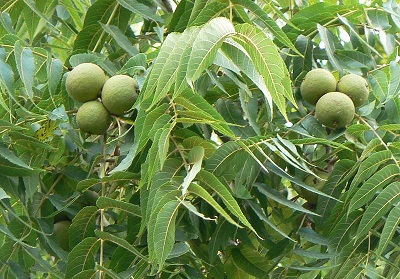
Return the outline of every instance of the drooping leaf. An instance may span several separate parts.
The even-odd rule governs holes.
[[[279,27],[274,19],[270,18],[268,14],[258,5],[256,3],[249,0],[233,0],[232,3],[236,6],[241,6],[249,11],[266,26],[276,39],[283,45],[288,47],[294,51],[298,54],[300,54],[296,48],[284,32]]]
[[[343,74],[343,66],[340,61],[337,57],[336,52],[336,45],[334,44],[335,38],[331,31],[325,27],[319,24],[318,25],[318,30],[322,41],[324,42],[325,46],[325,50],[330,62],[334,67],[342,76]]]
[[[257,235],[257,233],[253,227],[250,223],[246,218],[240,208],[237,202],[233,197],[227,188],[211,173],[202,169],[198,174],[197,177],[200,181],[206,185],[218,194],[223,201],[226,206],[232,214],[236,216],[244,225],[250,229]]]
[[[62,77],[63,69],[62,61],[59,59],[54,59],[49,57],[47,63],[47,68],[48,84],[50,96],[54,99],[54,95],[57,93],[56,91]]]
[[[98,215],[98,208],[94,206],[86,206],[78,212],[72,221],[72,223],[69,229],[70,233],[69,234],[69,244],[71,248],[76,246],[84,240],[89,237],[95,236],[94,231],[96,227],[96,219]]]
[[[118,0],[118,3],[125,8],[130,11],[136,14],[138,14],[144,17],[145,18],[151,19],[158,22],[163,23],[163,19],[153,10],[149,7],[143,3],[135,0]]]
[[[202,27],[195,41],[194,41],[188,64],[187,74],[186,76],[187,80],[193,82],[198,79],[202,72],[211,65],[215,58],[217,51],[227,37],[232,36],[236,33],[234,28],[231,22],[225,18],[219,17],[213,19]]]
[[[284,197],[276,190],[271,187],[269,187],[265,184],[255,183],[254,186],[256,186],[258,190],[268,198],[272,199],[279,203],[284,205],[295,210],[303,212],[312,215],[319,215],[305,208],[298,204],[288,200]]]
[[[290,240],[294,242],[296,242],[295,240],[291,238],[277,226],[269,219],[263,211],[260,205],[252,201],[247,201],[247,202],[252,209],[257,215],[260,219],[266,223],[279,234]]]
[[[227,3],[213,2],[208,2],[200,12],[195,16],[197,17],[192,16],[190,22],[189,26],[199,26],[205,24],[212,19],[218,16],[225,11],[227,7]]]
[[[238,223],[233,220],[228,214],[215,200],[205,189],[198,185],[192,182],[189,186],[188,191],[198,196],[208,203],[209,204],[220,214],[230,223],[238,227],[241,227]]]
[[[112,242],[132,253],[142,260],[148,261],[148,259],[127,241],[126,240],[107,232],[96,230],[95,233],[95,235],[104,240]]]
[[[20,77],[24,85],[28,97],[32,99],[34,95],[33,89],[35,73],[35,62],[31,48],[24,46],[21,41],[17,41],[15,45],[15,59],[17,68],[19,73],[19,77]]]
[[[363,161],[359,162],[359,168],[357,164],[358,169],[356,175],[355,175],[349,188],[349,193],[348,197],[352,197],[354,193],[356,190],[356,186],[364,180],[368,178],[377,171],[380,166],[392,158],[392,153],[388,150],[384,150],[372,154],[369,156]]]
[[[319,234],[310,228],[309,228],[304,227],[299,230],[299,235],[308,241],[312,243],[313,243],[326,246],[328,245],[328,239],[325,237]]]
[[[396,203],[400,201],[400,183],[396,182],[393,182],[384,189],[374,200],[367,208],[361,220],[357,233],[356,239],[359,239],[365,235],[375,224],[378,220],[390,210]]]
[[[96,206],[100,209],[115,208],[126,212],[133,215],[140,217],[141,215],[140,207],[134,204],[128,203],[123,201],[117,200],[102,196],[98,198],[96,202]]]
[[[204,148],[200,146],[197,146],[192,148],[189,152],[188,157],[189,163],[192,164],[190,169],[185,177],[181,186],[182,195],[183,197],[186,193],[187,189],[192,182],[195,178],[198,173],[201,169],[202,163],[204,156]]]
[[[122,49],[126,51],[129,55],[134,56],[138,54],[138,50],[134,47],[130,41],[121,31],[117,26],[111,25],[107,25],[100,22],[101,27],[110,35],[113,37],[113,38]]]
[[[364,46],[368,48],[373,52],[380,57],[382,57],[380,53],[372,46],[365,41],[358,33],[356,30],[356,28],[346,17],[339,15],[338,16],[339,20],[347,27],[348,27],[351,32],[356,36],[359,41],[363,43]]]
[[[264,278],[265,274],[265,271],[261,269],[256,265],[250,261],[243,255],[239,249],[235,248],[231,251],[233,261],[236,266],[240,269],[258,278]]]
[[[400,171],[398,166],[395,164],[391,164],[384,167],[372,175],[368,180],[364,182],[354,195],[350,201],[349,208],[349,212],[357,209],[365,204],[371,200],[374,195],[378,192],[384,187],[390,183],[398,176]]]
[[[65,278],[67,279],[71,278],[80,272],[87,270],[93,270],[95,266],[95,257],[98,250],[100,246],[100,242],[97,238],[89,237],[82,240],[79,244],[75,246],[69,254],[68,257],[66,269],[66,273]]]
[[[183,94],[175,99],[176,103],[186,109],[179,111],[179,114],[183,116],[189,116],[200,120],[201,122],[208,123],[215,129],[220,132],[232,138],[236,138],[234,134],[228,126],[222,116],[216,111],[214,107],[207,102],[203,97],[198,94],[188,93],[184,95]]]
[[[239,70],[251,79],[258,87],[263,93],[271,111],[273,111],[272,107],[273,103],[272,96],[261,74],[257,70],[253,62],[247,53],[246,50],[232,40],[226,40],[221,49],[222,53],[227,57],[221,57],[222,62],[226,62],[227,59],[230,59],[238,69],[237,73],[240,74]],[[219,66],[224,66],[221,62]]]
[[[389,244],[391,240],[399,226],[400,222],[400,210],[399,206],[394,206],[389,213],[382,231],[378,247],[376,251],[377,257],[379,257],[383,252]]]
[[[12,151],[5,147],[1,145],[0,146],[0,169],[2,173],[3,174],[9,176],[25,176],[33,174],[36,171],[28,165],[15,155]]]
[[[99,23],[100,22],[104,24],[111,24],[118,27],[123,32],[127,26],[130,16],[130,11],[119,5],[116,1],[110,0],[98,0],[93,3],[86,12],[84,23],[82,29],[78,34],[74,42],[73,49],[75,53],[82,53],[88,50],[98,51],[102,49],[106,36],[106,32],[101,27]]]
[[[292,94],[291,83],[288,71],[271,39],[264,33],[255,27],[248,24],[243,24],[235,26],[237,33],[235,38],[243,47],[247,52],[252,60],[258,72],[262,75],[274,102],[280,111],[287,119],[285,103],[285,98],[287,98],[290,102],[296,106],[296,103]]]
[[[175,222],[180,202],[175,200],[171,200],[163,205],[152,220],[150,220],[149,229],[153,232],[154,236],[154,248],[156,252],[150,260],[154,260],[158,266],[162,266],[172,249],[175,242]],[[154,226],[150,225],[153,221]]]

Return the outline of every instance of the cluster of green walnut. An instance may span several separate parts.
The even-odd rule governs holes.
[[[369,93],[368,82],[362,77],[355,74],[349,74],[345,75],[337,82],[332,73],[324,69],[318,68],[312,70],[307,73],[300,87],[301,94],[304,100],[310,104],[316,106],[315,111],[316,117],[321,124],[333,129],[346,127],[354,118],[356,108],[362,105],[367,101]]]
[[[66,89],[69,96],[78,102],[83,103],[79,108],[76,114],[76,119],[78,127],[83,131],[92,134],[100,135],[106,133],[112,121],[112,115],[119,116],[127,113],[134,104],[138,96],[137,92],[138,88],[138,83],[136,79],[126,75],[115,75],[109,78],[105,74],[103,70],[98,65],[91,63],[83,63],[76,66],[68,75],[66,79]]]

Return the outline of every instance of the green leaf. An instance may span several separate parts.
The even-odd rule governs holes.
[[[138,152],[138,149],[139,143],[135,143],[131,145],[131,146],[128,153],[125,158],[123,158],[121,162],[111,171],[110,170],[110,174],[113,174],[117,172],[124,171],[129,168],[132,164],[132,163]],[[83,184],[82,187],[84,187]]]
[[[197,119],[201,120],[201,123],[208,123],[216,130],[232,138],[236,138],[234,134],[228,126],[222,116],[216,111],[214,107],[207,102],[203,97],[198,94],[187,93],[187,94],[179,96],[175,100],[176,103],[186,109],[185,111],[179,111],[179,115],[186,116],[190,116]]]
[[[376,251],[377,259],[380,256],[389,244],[389,243],[396,232],[400,223],[400,207],[397,205],[393,207],[389,213],[387,218],[383,229],[381,234],[378,247]]]
[[[205,24],[211,20],[211,19],[220,15],[227,7],[227,3],[214,2],[210,2],[205,5],[195,17],[193,16],[190,21],[189,26],[199,26]]]
[[[271,199],[281,204],[298,211],[306,213],[312,215],[319,216],[319,215],[311,211],[306,209],[297,203],[295,203],[285,198],[276,190],[271,187],[269,187],[265,184],[255,183],[254,186],[256,186],[260,193],[264,194],[266,197]]]
[[[386,74],[381,70],[377,70],[368,74],[368,81],[371,86],[371,91],[374,96],[378,101],[382,102],[387,99],[386,98],[388,90],[388,86],[389,82]]]
[[[6,90],[9,96],[11,96],[14,101],[15,99],[14,97],[13,99],[14,89],[14,73],[11,67],[5,60],[6,57],[5,52],[3,56],[3,52],[0,48],[0,88],[3,88],[2,84],[4,84]],[[0,105],[5,109],[10,112],[9,108],[5,102],[3,97],[1,93],[0,98]]]
[[[344,64],[348,67],[352,68],[357,69],[363,68],[370,69],[374,67],[374,61],[371,57],[361,52],[354,50],[343,50],[337,49],[336,52],[337,56],[343,64]]]
[[[3,147],[5,146],[0,145],[0,171],[4,174],[8,176],[27,176],[32,174],[36,171],[35,170],[29,166],[15,155],[12,151],[7,148]]]
[[[366,11],[367,16],[371,23],[371,25],[375,27],[383,30],[387,30],[390,29],[391,25],[390,25],[388,17],[388,13],[387,13],[384,11],[376,9],[374,9]]]
[[[393,61],[391,61],[390,64],[390,78],[388,88],[387,99],[395,98],[399,96],[398,95],[400,90],[400,67],[397,62]]]
[[[182,32],[185,30],[189,23],[189,21],[194,4],[193,1],[189,0],[183,0],[178,3],[178,4],[167,27],[169,28],[167,29],[172,31],[170,32]]]
[[[254,276],[256,276],[256,278],[263,278],[266,276],[265,271],[261,269],[253,263],[246,258],[241,252],[238,248],[233,248],[231,252],[233,262],[238,268]]]
[[[117,200],[110,198],[101,196],[97,199],[96,206],[100,209],[102,209],[115,208],[128,213],[136,216],[141,217],[141,212],[140,207],[134,204],[129,203],[122,201]]]
[[[229,216],[229,215],[215,200],[204,188],[194,183],[191,183],[188,188],[188,191],[198,196],[208,203],[209,204],[220,214],[230,223],[240,228],[242,227]]]
[[[19,75],[24,85],[28,97],[32,99],[34,95],[33,89],[35,73],[35,62],[32,51],[29,47],[25,47],[21,41],[17,41],[14,48],[15,56],[15,60]]]
[[[99,22],[116,26],[123,32],[126,28],[129,22],[131,12],[119,5],[113,0],[96,0],[89,8],[86,13],[82,30],[78,34],[74,42],[73,51],[76,53],[83,53],[88,50],[99,51],[102,49],[106,38],[104,31],[99,24]]]
[[[384,150],[382,151],[376,152],[367,157],[365,160],[361,161],[360,166],[356,165],[352,168],[359,168],[349,188],[349,192],[350,194],[346,197],[348,198],[352,197],[354,193],[357,189],[356,190],[357,185],[368,178],[377,171],[380,166],[391,159],[393,154],[388,150]]]
[[[326,139],[317,138],[313,137],[303,137],[305,138],[297,139],[292,139],[291,142],[296,145],[311,145],[318,144],[330,146],[336,148],[345,149],[350,151],[351,149],[348,147],[338,142],[333,141]]]
[[[171,181],[176,174],[182,166],[182,163],[178,160],[174,159],[170,159],[165,162],[163,169],[157,172],[154,176],[151,182],[149,190],[142,188],[140,192],[141,201],[142,221],[142,226],[141,231],[147,225],[151,215],[157,206],[157,202],[161,201],[161,198],[168,193],[171,192],[179,193],[176,186],[172,186]]]
[[[154,94],[158,84],[158,80],[161,78],[161,74],[165,67],[165,68],[170,70],[169,76],[173,76],[173,71],[177,69],[169,69],[167,62],[171,54],[181,49],[174,50],[177,46],[176,43],[182,35],[177,33],[170,33],[165,39],[162,44],[156,59],[151,69],[151,71],[147,77],[142,89],[143,100],[147,100],[150,98],[149,108],[162,98],[153,95]],[[179,62],[175,60],[171,63],[176,63]],[[191,31],[186,31],[187,34]]]
[[[71,0],[62,0],[62,4],[67,10],[72,19],[72,20],[75,25],[77,30],[81,30],[83,25],[83,19],[81,15],[85,12],[83,5],[80,5],[79,2],[78,2]]]
[[[118,74],[123,74],[128,73],[126,74],[132,75],[134,74],[136,70],[144,70],[148,67],[146,55],[144,53],[140,53],[130,58],[122,67],[117,73]]]
[[[226,40],[224,44],[222,45],[221,52],[224,56],[220,59],[225,65],[226,60],[230,59],[238,69],[236,72],[239,75],[241,70],[248,78],[256,84],[263,94],[269,106],[270,111],[273,112],[273,102],[271,94],[261,74],[256,69],[254,64],[246,50],[242,48],[239,44],[232,40]],[[225,66],[221,63],[219,63],[220,66]]]
[[[116,42],[119,47],[126,51],[129,55],[134,56],[138,54],[138,50],[133,46],[131,42],[122,32],[117,26],[111,25],[107,25],[100,22],[100,24],[105,31],[110,35],[111,35]]]
[[[295,81],[295,85],[300,85],[301,82],[306,73],[312,70],[313,54],[313,47],[311,39],[303,35],[299,35],[296,40],[295,46],[302,55],[303,56],[297,56],[293,57],[293,80]]]
[[[358,33],[354,24],[350,22],[348,18],[344,17],[345,16],[338,15],[338,19],[347,27],[349,28],[349,29],[352,33],[364,46],[368,48],[377,55],[381,58],[382,58],[382,55],[370,44],[363,39]]]
[[[165,114],[169,104],[163,104],[148,112],[144,109],[139,110],[137,118],[136,117],[135,134],[139,136],[135,138],[134,144],[138,144],[136,152],[140,152],[144,147],[147,143],[150,138],[150,136],[154,136],[156,131],[167,123],[168,123],[171,118],[170,116]]]
[[[253,26],[248,24],[243,24],[235,26],[237,33],[234,39],[239,42],[247,52],[252,60],[258,73],[262,75],[274,102],[277,106],[279,110],[285,117],[287,120],[285,98],[287,98],[290,102],[296,106],[296,102],[292,94],[291,83],[288,71],[272,40],[264,33],[260,30]]]
[[[218,194],[223,201],[226,206],[232,214],[236,216],[244,225],[250,229],[257,235],[257,233],[250,223],[246,218],[241,210],[239,205],[227,188],[220,182],[216,176],[209,172],[204,170],[202,170],[198,173],[197,177],[200,181],[206,185]]]
[[[167,259],[170,259],[177,258],[185,254],[190,252],[190,246],[185,242],[178,242],[177,244],[176,242],[172,249]]]
[[[359,227],[357,233],[356,239],[362,238],[374,225],[379,219],[389,211],[396,203],[400,201],[400,183],[394,182],[387,186],[370,205],[366,209],[362,219],[361,219]]]
[[[148,215],[146,219],[142,218],[142,222],[147,226],[147,234],[149,254],[149,259],[157,265],[158,260],[162,258],[159,257],[159,251],[156,247],[156,242],[161,240],[155,237],[157,219],[159,214],[167,203],[172,202],[179,202],[180,198],[180,191],[177,190],[176,186],[172,186],[170,182],[167,182],[156,189],[149,193],[146,215]],[[169,229],[175,230],[175,224],[158,223],[158,227],[167,226],[159,229],[158,233],[160,233],[163,228],[165,233]],[[169,244],[164,243],[168,249],[172,249],[173,243],[167,243]],[[164,242],[166,241],[167,235],[165,235]],[[175,217],[169,216],[172,218],[176,218],[176,214]],[[171,234],[167,237],[171,237],[172,233]],[[160,242],[159,245],[163,245]],[[168,227],[170,225],[173,227]]]
[[[103,183],[101,182],[108,183],[118,182],[121,183],[128,183],[132,180],[141,178],[138,174],[134,173],[119,171],[115,171],[111,173],[109,174],[111,175],[105,177],[101,179],[93,178],[86,179],[79,182],[77,186],[77,190],[80,191],[84,191],[94,186]]]
[[[341,196],[343,188],[345,187],[345,184],[348,179],[346,177],[349,171],[354,166],[355,162],[353,160],[343,159],[338,162],[335,165],[332,172],[329,177],[328,181],[324,184],[323,188],[323,192],[328,194],[333,197],[338,198]],[[332,225],[337,223],[339,221],[337,219],[328,224],[325,223],[328,219],[329,216],[333,216],[332,211],[337,203],[335,200],[324,197],[318,197],[317,211],[321,216],[321,218],[317,220],[317,226],[322,228],[323,232],[328,232],[332,229]],[[341,214],[336,217],[340,218]]]
[[[148,96],[153,98],[150,108],[164,97],[170,90],[172,85],[175,83],[175,89],[178,89],[177,85],[183,82],[186,84],[186,82],[182,76],[186,76],[186,65],[189,58],[183,53],[190,49],[199,31],[197,28],[191,28],[186,30],[181,34],[172,33],[167,37],[162,46],[158,56],[150,74],[147,80],[149,86],[147,86],[144,94],[145,98]],[[174,92],[174,97],[178,95],[179,92]],[[178,80],[177,76],[181,77]]]
[[[345,14],[351,12],[351,16],[356,16],[362,14],[362,12],[358,12],[358,14],[356,10],[351,10],[350,6],[333,4],[328,2],[317,2],[303,8],[296,12],[290,20],[290,24],[288,24],[282,28],[282,29],[292,41],[296,40],[297,36],[301,34],[305,36],[311,35],[309,36],[312,38],[317,29],[317,24],[324,25],[328,26],[331,22],[336,22],[338,14]],[[295,28],[292,26],[298,26],[302,28]]]
[[[324,253],[312,251],[300,249],[294,249],[293,252],[298,255],[304,257],[318,259],[320,260],[325,259],[331,259],[337,255],[338,254],[328,253]]]
[[[97,238],[89,237],[84,239],[72,249],[68,256],[65,279],[69,279],[80,272],[87,270],[91,270],[95,268],[95,257],[98,250],[100,246],[100,242]]]
[[[342,77],[343,73],[343,66],[340,61],[337,57],[336,52],[336,47],[334,43],[335,39],[334,36],[331,31],[327,28],[319,24],[318,25],[318,29],[322,42],[324,42],[325,46],[325,50],[329,60],[335,69],[339,72]]]
[[[42,270],[47,273],[53,278],[59,278],[59,279],[63,278],[63,274],[57,269],[52,266],[51,266],[49,262],[45,260],[40,252],[36,247],[32,247],[28,245],[22,245],[24,252],[26,252],[34,261],[36,266]]]
[[[252,13],[254,16],[253,21],[259,20],[264,23],[272,34],[279,42],[288,47],[298,54],[301,55],[293,44],[287,36],[277,24],[275,20],[269,17],[269,16],[259,5],[252,1],[248,0],[234,0],[230,2],[236,6],[241,6]]]
[[[69,229],[69,247],[75,247],[85,239],[89,237],[95,236],[94,231],[96,227],[96,219],[98,215],[98,208],[94,206],[86,206],[79,211],[73,219],[71,225]]]
[[[175,242],[175,222],[180,202],[172,200],[163,205],[156,214],[152,215],[156,217],[150,219],[149,227],[149,231],[153,232],[154,236],[154,248],[156,252],[150,260],[155,261],[160,268],[164,263],[170,253],[171,252]],[[151,224],[154,223],[154,226]]]
[[[236,33],[234,28],[231,22],[225,18],[219,17],[213,19],[202,27],[200,31],[193,44],[192,50],[190,56],[187,72],[187,79],[192,82],[198,79],[204,70],[208,68],[213,62],[215,58],[217,51],[221,46],[223,42],[227,37],[232,36]]]
[[[400,171],[399,166],[395,164],[391,164],[384,167],[372,175],[368,180],[364,182],[354,195],[350,201],[348,212],[354,211],[369,202],[377,192],[390,183],[399,175]]]
[[[120,247],[122,247],[128,251],[135,255],[139,258],[143,260],[148,261],[148,259],[127,241],[126,240],[114,235],[110,233],[97,230],[95,230],[95,235],[104,240],[109,241],[116,244]]]
[[[346,278],[347,274],[351,273],[351,272],[359,267],[362,262],[364,262],[368,254],[360,253],[359,254],[358,249],[367,243],[364,241],[358,241],[355,246],[351,243],[347,243],[347,245],[340,251],[340,255],[337,257],[337,261],[338,265],[334,267],[331,271],[331,276],[328,277],[337,279]]]
[[[162,24],[164,22],[162,18],[153,10],[152,9],[141,2],[134,0],[118,0],[118,3],[125,8],[130,11],[136,14],[138,14],[144,17],[145,18],[153,20],[158,22]]]
[[[204,148],[200,146],[197,146],[192,148],[189,152],[188,157],[189,163],[192,164],[183,181],[181,187],[182,195],[183,197],[186,193],[187,189],[201,169],[202,163],[204,156]]]
[[[47,66],[48,86],[50,95],[53,99],[56,94],[56,92],[57,88],[61,80],[63,72],[63,68],[62,61],[59,59],[54,59],[50,57],[49,57],[47,62]]]
[[[1,187],[0,189],[0,201],[4,199],[9,199],[12,198],[8,195],[7,194]]]
[[[313,243],[326,246],[328,245],[328,239],[325,237],[319,234],[310,228],[303,227],[298,231],[299,235],[308,241],[312,243]]]
[[[260,219],[266,223],[279,234],[288,239],[294,242],[296,242],[295,240],[291,238],[277,226],[267,217],[260,205],[250,200],[246,202],[249,204],[249,205]]]
[[[343,204],[340,204],[339,208],[342,210],[338,211],[333,209],[332,214],[323,224],[330,227],[325,231],[329,232],[329,241],[328,246],[329,250],[336,253],[339,251],[352,240],[353,235],[356,231],[360,220],[362,217],[362,212],[354,211],[347,216],[343,211]]]
[[[99,271],[95,270],[84,270],[74,275],[71,279],[83,279],[81,278],[89,279],[93,279],[98,278],[95,276],[99,276]]]

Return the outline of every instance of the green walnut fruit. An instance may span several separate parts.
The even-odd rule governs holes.
[[[76,66],[68,75],[66,79],[66,88],[68,95],[75,100],[83,103],[89,101],[96,99],[100,94],[102,88],[106,80],[106,76],[104,72],[98,65],[91,63],[83,63]]]
[[[100,135],[105,133],[110,125],[111,121],[111,116],[108,110],[104,107],[102,103],[96,100],[90,101],[83,104],[78,110],[76,116],[77,123],[79,128],[83,131],[91,134],[95,134]]]
[[[358,107],[365,103],[365,102],[368,98],[369,92],[368,84],[366,80],[362,77],[358,75],[354,74],[349,74],[344,76],[339,80],[339,81],[337,85],[337,90],[347,95],[351,98],[353,102],[355,107]]]
[[[308,186],[311,186],[320,191],[328,178],[330,174],[327,172],[319,171],[315,174],[322,179],[319,179],[312,175],[307,176],[304,181]],[[317,204],[318,196],[319,195],[306,189],[302,188],[299,187],[299,195],[312,204]]]
[[[332,73],[324,69],[318,68],[310,71],[306,74],[302,83],[300,87],[301,94],[303,99],[310,104],[315,105],[319,99],[325,94],[329,92],[335,91],[337,83],[335,78]]]
[[[71,224],[71,222],[66,220],[62,221],[60,221],[54,224],[53,234],[54,234],[57,239],[59,243],[61,248],[67,251],[69,251],[69,228]]]
[[[132,107],[136,100],[139,95],[135,92],[138,88],[138,84],[135,78],[125,75],[115,75],[107,80],[103,87],[101,95],[102,101],[104,105],[110,113],[116,115],[120,115],[124,114]]]
[[[345,127],[351,122],[354,117],[355,111],[354,105],[352,101],[346,94],[338,92],[329,92],[321,97],[317,102],[315,111],[316,117],[320,123],[328,127],[336,129]]]

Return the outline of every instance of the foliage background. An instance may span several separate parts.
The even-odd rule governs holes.
[[[400,257],[400,186],[399,182],[400,80],[399,52],[400,9],[395,0],[359,2],[350,0],[336,1],[235,0],[229,1],[182,0],[178,2],[141,0],[50,0],[2,0],[0,4],[0,204],[0,276],[6,278],[170,278],[398,278]],[[108,75],[127,74],[138,78],[141,92],[133,111],[124,117],[115,118],[106,136],[91,136],[78,131],[74,115],[79,105],[69,98],[65,90],[65,80],[68,70],[82,62],[92,62],[101,66]],[[347,73],[360,74],[368,80],[370,91],[368,103],[358,109],[354,120],[346,129],[330,130],[320,125],[313,115],[314,108],[302,102],[298,88],[305,73],[316,67],[327,68],[338,78]],[[69,251],[63,250],[53,232],[53,224],[61,220],[73,221],[69,229]],[[304,177],[322,170],[332,171],[321,192],[302,183]],[[311,205],[296,194],[300,186],[318,193],[318,205]]]

